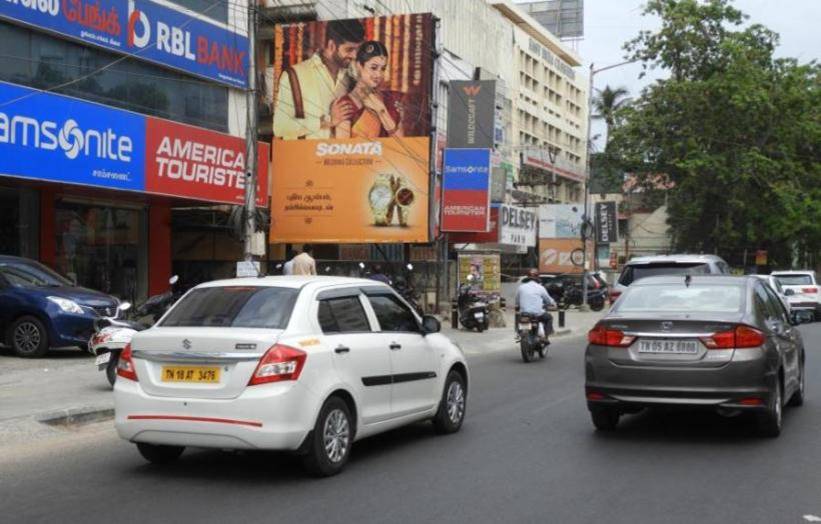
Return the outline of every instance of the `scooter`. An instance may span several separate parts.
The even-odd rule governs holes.
[[[174,284],[178,282],[178,276],[174,275],[169,281],[173,290],[149,297],[143,304],[137,307],[132,318],[126,318],[124,314],[131,309],[131,304],[127,302],[121,303],[114,317],[101,317],[95,321],[95,333],[91,336],[88,346],[89,352],[96,356],[95,364],[100,371],[105,370],[108,382],[113,386],[116,380],[116,375],[117,366],[121,352],[130,341],[135,333],[147,329],[166,312],[179,296],[173,289]],[[149,317],[150,323],[144,323],[135,319]]]
[[[537,354],[542,359],[546,357],[547,348],[549,344],[549,334],[545,333],[544,325],[537,316],[524,313],[517,313],[517,327],[520,344],[521,355],[524,362],[528,363],[536,359]]]
[[[459,287],[459,293],[457,301],[457,306],[459,314],[459,321],[466,329],[476,329],[479,333],[489,328],[488,305],[479,297],[477,292],[473,289],[472,280],[472,276],[468,276],[468,281],[463,283]]]

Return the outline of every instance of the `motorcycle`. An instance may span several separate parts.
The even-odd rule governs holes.
[[[413,309],[421,316],[425,315],[419,300],[419,293],[417,293],[414,286],[405,277],[400,275],[393,279],[392,286],[401,297],[413,307]],[[407,264],[406,267],[409,274],[413,271],[413,264]]]
[[[488,307],[473,288],[472,281],[472,276],[469,276],[467,282],[462,283],[459,287],[459,292],[457,302],[457,307],[459,315],[459,321],[466,329],[476,329],[479,333],[489,328]]]
[[[549,341],[548,334],[545,332],[544,325],[537,316],[524,313],[519,313],[517,316],[517,327],[522,358],[525,364],[535,360],[537,355],[542,359],[545,358]]]
[[[117,376],[116,371],[121,352],[130,341],[135,333],[147,329],[166,312],[180,295],[172,289],[179,279],[175,274],[168,282],[173,287],[170,291],[149,297],[145,302],[134,310],[131,318],[124,318],[126,312],[131,311],[131,304],[127,302],[121,304],[113,317],[101,317],[95,321],[95,333],[91,336],[88,346],[89,352],[96,356],[95,363],[99,371],[105,370],[108,382],[113,386]],[[144,319],[148,317],[149,323],[141,322],[136,319]]]
[[[548,290],[551,296],[565,309],[572,306],[581,306],[583,301],[583,292],[581,286],[574,283],[570,284],[563,284],[559,283],[548,286]],[[607,290],[602,288],[599,289],[590,287],[587,291],[588,304],[591,310],[596,311],[601,311],[605,306],[607,298]]]

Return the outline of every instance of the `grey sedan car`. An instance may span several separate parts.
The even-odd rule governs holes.
[[[607,315],[589,332],[585,360],[587,404],[595,427],[600,430],[614,430],[622,414],[653,406],[697,406],[714,409],[724,415],[731,416],[751,411],[757,416],[760,432],[764,436],[778,436],[782,426],[782,407],[786,404],[799,406],[803,403],[805,382],[804,368],[805,354],[803,342],[795,322],[771,288],[755,277],[702,276],[665,276],[642,279],[629,287]]]

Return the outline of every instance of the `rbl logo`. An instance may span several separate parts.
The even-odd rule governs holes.
[[[128,6],[127,42],[129,47],[135,47],[143,48],[149,43],[151,35],[151,28],[148,18],[145,13],[137,9],[133,0],[129,0]],[[139,22],[141,35],[137,36],[137,26]]]
[[[465,86],[462,88],[466,95],[470,97],[476,97],[479,93],[481,90],[481,85],[475,85],[473,86]]]

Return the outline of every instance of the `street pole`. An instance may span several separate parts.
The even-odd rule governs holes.
[[[248,15],[247,19],[249,43],[248,88],[246,95],[246,113],[247,117],[246,128],[246,169],[244,203],[245,210],[244,231],[244,247],[243,252],[245,261],[253,261],[253,242],[256,231],[256,198],[257,176],[257,111],[255,58],[256,16],[255,3],[251,0],[248,5]]]
[[[587,233],[589,232],[587,226],[589,220],[588,209],[588,204],[591,174],[592,132],[593,89],[594,83],[594,76],[598,73],[633,63],[640,59],[633,59],[597,69],[593,69],[595,64],[591,63],[589,68],[588,89],[588,105],[586,139],[587,152],[585,166],[584,206],[582,228],[581,236],[583,244],[583,277],[582,286],[583,300],[579,311],[589,311],[587,292],[588,288],[587,253]],[[595,230],[591,233],[595,236]]]

